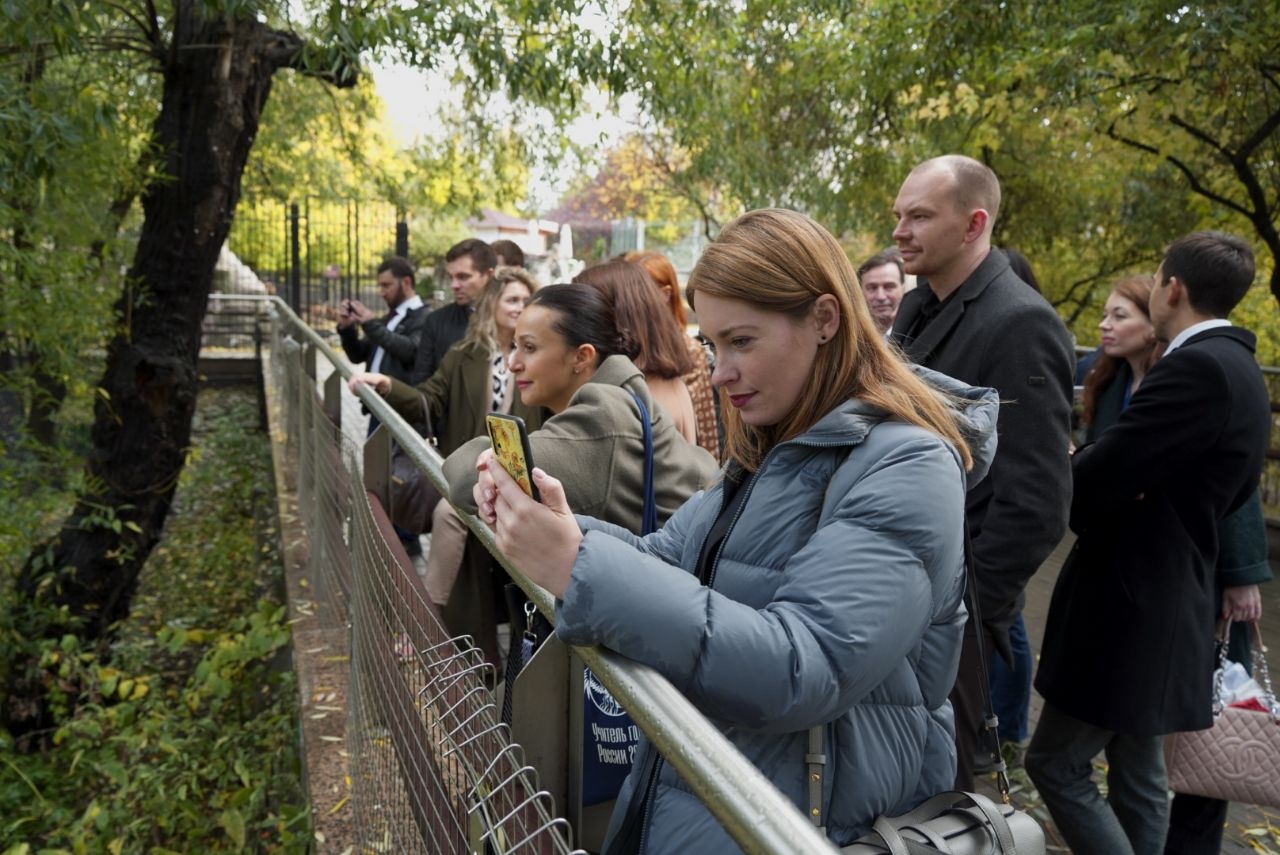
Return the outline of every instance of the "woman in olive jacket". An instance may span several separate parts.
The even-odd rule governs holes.
[[[538,292],[519,321],[511,365],[519,392],[527,403],[548,408],[554,414],[529,436],[534,465],[559,477],[576,508],[638,533],[643,512],[645,451],[643,429],[634,394],[643,401],[651,419],[655,495],[659,525],[667,519],[683,502],[715,478],[717,467],[711,454],[684,439],[666,411],[655,403],[642,374],[625,351],[630,345],[615,329],[612,309],[598,290],[585,285],[553,285]],[[472,489],[477,480],[476,458],[491,447],[488,437],[482,435],[459,448],[445,461],[444,471],[450,486],[450,500],[459,507],[474,512]]]
[[[636,532],[641,530],[644,496],[644,431],[632,392],[642,399],[651,417],[657,514],[659,523],[716,475],[716,464],[709,454],[684,440],[665,411],[654,403],[641,373],[629,359],[631,343],[618,333],[610,303],[594,288],[577,285],[551,285],[535,294],[517,323],[516,346],[510,361],[519,396],[529,405],[548,408],[553,415],[529,435],[534,464],[563,478],[574,501],[601,517]],[[495,581],[490,555],[477,545],[469,548],[443,617],[453,633],[470,633],[496,662]],[[474,511],[471,489],[477,479],[476,457],[491,446],[486,435],[464,444],[445,460],[444,473],[450,485],[450,500],[461,509]]]

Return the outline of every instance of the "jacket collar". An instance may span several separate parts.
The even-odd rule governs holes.
[[[914,363],[925,363],[941,342],[945,340],[965,313],[967,303],[978,298],[997,277],[1010,267],[1004,254],[993,249],[957,290],[944,301],[938,314],[918,337],[911,339],[906,338],[905,332],[896,334],[895,339]],[[929,299],[930,294],[917,304],[917,314],[921,311],[923,302]],[[928,288],[927,281],[922,281],[917,287]]]
[[[930,369],[912,365],[912,371],[945,396],[969,445],[973,466],[966,478],[970,489],[985,477],[995,454],[997,442],[996,427],[999,407],[998,394],[995,389],[972,386]],[[819,446],[855,446],[861,444],[874,427],[889,418],[886,411],[854,397],[827,414],[805,433],[783,444]]]
[[[643,374],[630,359],[623,355],[612,355],[605,359],[597,368],[589,382],[623,387],[632,386],[633,377],[643,381]]]
[[[1244,346],[1251,352],[1256,351],[1256,336],[1250,331],[1241,327],[1229,326],[1222,326],[1205,329],[1192,335],[1183,342],[1183,347],[1212,338],[1219,337],[1229,338],[1236,341]]]

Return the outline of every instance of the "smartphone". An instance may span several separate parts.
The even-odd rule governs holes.
[[[533,462],[527,428],[523,420],[519,417],[495,412],[486,415],[486,424],[493,448],[494,455],[511,477],[519,484],[522,489],[536,501],[540,501],[539,492],[532,479]]]

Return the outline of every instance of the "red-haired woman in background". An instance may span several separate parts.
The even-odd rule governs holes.
[[[671,321],[643,267],[627,261],[614,259],[586,268],[574,278],[573,283],[592,286],[601,293],[614,309],[618,331],[638,353],[632,361],[644,373],[644,380],[655,400],[665,408],[682,436],[692,445],[696,439],[695,416],[691,395],[683,379],[692,367],[688,352],[682,340],[685,336]]]
[[[686,333],[687,318],[675,268],[664,255],[653,251],[633,251],[624,256],[624,260],[641,265],[658,288],[663,302],[669,307],[673,318],[684,340],[694,367],[683,378],[691,398],[695,415],[696,442],[719,460],[719,435],[715,394],[710,379],[711,370],[706,351],[700,341]]]

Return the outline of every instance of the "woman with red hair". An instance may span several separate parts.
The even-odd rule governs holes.
[[[657,287],[674,320],[681,332],[694,366],[683,378],[692,400],[696,423],[696,442],[719,460],[719,435],[715,394],[710,381],[711,370],[705,349],[699,341],[685,332],[687,319],[675,268],[665,256],[653,251],[633,251],[625,255],[624,259],[642,266]]]

